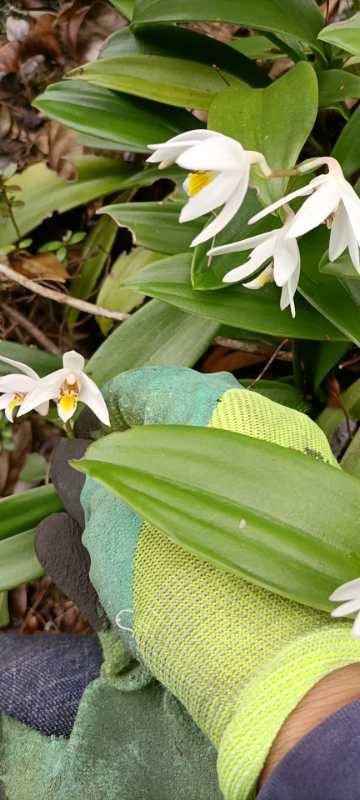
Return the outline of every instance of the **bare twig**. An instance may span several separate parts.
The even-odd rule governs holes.
[[[43,333],[28,319],[21,314],[17,309],[7,304],[2,303],[2,309],[8,317],[25,329],[36,342],[46,351],[56,356],[60,355],[60,351],[56,345]]]
[[[279,353],[282,349],[288,342],[288,339],[284,339],[278,346],[274,351],[267,362],[264,367],[259,374],[255,379],[247,388],[250,389],[259,381],[260,381],[271,365],[277,358]]]
[[[278,347],[275,351],[272,347],[265,344],[259,345],[255,343],[242,341],[221,336],[217,336],[214,340],[215,344],[235,350],[261,356],[270,357],[274,354],[276,360],[288,362],[292,362],[293,358],[292,352],[279,350]],[[282,341],[281,346],[282,347],[284,343]]]
[[[99,316],[119,321],[123,321],[129,318],[129,314],[122,312],[116,312],[74,297],[68,296],[62,292],[57,291],[43,286],[17,272],[0,260],[0,275],[22,286],[33,293],[54,301],[55,302],[75,308],[85,313]]]

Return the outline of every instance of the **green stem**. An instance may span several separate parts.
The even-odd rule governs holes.
[[[68,439],[75,439],[75,436],[73,428],[70,420],[63,424],[63,426],[64,430]]]
[[[17,240],[21,239],[21,234],[15,218],[15,216],[12,208],[11,199],[8,197],[6,184],[3,178],[0,175],[0,191],[2,192],[5,204],[10,218],[13,226],[16,233]]]

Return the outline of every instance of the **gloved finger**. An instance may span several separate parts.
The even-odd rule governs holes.
[[[70,459],[78,459],[82,457],[91,442],[86,439],[76,439],[74,440],[62,439],[55,449],[52,457],[51,468],[51,477],[56,489],[62,500],[66,511],[78,524],[83,530],[85,523],[84,512],[80,500],[80,494],[86,477],[69,465]]]
[[[62,591],[75,602],[84,617],[95,630],[102,630],[107,627],[107,618],[102,608],[97,594],[89,579],[90,557],[81,540],[81,530],[78,524],[66,512],[51,515],[38,525],[35,535],[35,550],[41,564]]]

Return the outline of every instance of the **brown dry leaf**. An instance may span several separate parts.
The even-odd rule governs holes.
[[[8,42],[0,48],[0,73],[8,74],[11,73],[16,73],[19,67],[20,61],[20,57],[21,43],[14,41]]]
[[[63,283],[70,277],[63,264],[59,260],[54,253],[49,252],[36,255],[15,255],[10,259],[12,268],[21,274],[33,279],[48,280],[59,283]]]
[[[127,22],[116,9],[103,0],[72,0],[66,3],[60,12],[57,23],[57,28],[63,47],[77,63],[94,60],[105,40],[111,33],[126,26]]]
[[[246,352],[236,351],[230,351],[221,346],[218,346],[213,348],[201,364],[201,371],[205,373],[211,373],[221,371],[233,371],[249,367],[256,364],[263,362],[269,357],[264,354],[250,354]]]
[[[82,154],[83,150],[82,146],[77,143],[77,137],[75,132],[54,121],[49,121],[42,129],[37,138],[37,145],[47,160],[47,165],[61,177],[67,180],[72,180],[76,179],[76,169],[74,165],[74,159]]]
[[[43,14],[38,18],[21,44],[20,51],[20,57],[23,62],[34,57],[41,55],[51,61],[56,61],[64,64],[64,59],[62,53],[60,44],[55,30],[56,18],[55,14]]]
[[[230,41],[238,30],[240,26],[235,24],[216,22],[209,23],[203,22],[195,22],[186,24],[181,27],[187,27],[195,31],[206,35],[219,41],[226,43]]]
[[[9,473],[10,457],[8,452],[2,452],[0,455],[0,495],[2,496],[4,490],[7,483]]]

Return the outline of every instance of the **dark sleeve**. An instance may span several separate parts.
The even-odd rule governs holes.
[[[285,757],[262,788],[256,800],[354,800],[360,797],[360,698],[338,711],[318,726],[300,741]]]

